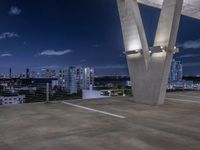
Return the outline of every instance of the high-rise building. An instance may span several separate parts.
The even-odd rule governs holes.
[[[67,85],[68,92],[71,94],[76,94],[78,89],[77,88],[77,77],[76,79],[77,75],[77,72],[76,67],[72,66],[73,67],[69,67],[68,70]]]
[[[84,68],[80,67],[79,66],[76,70],[76,74],[77,86],[78,91],[81,91],[83,89],[84,75]]]
[[[68,68],[63,68],[65,69],[60,69],[57,74],[58,81],[59,87],[63,90],[67,91],[67,84],[68,72]]]
[[[175,61],[175,60],[174,58],[172,62],[171,69],[169,79],[169,83],[179,82],[182,81],[183,75],[183,67],[180,61]]]
[[[72,94],[73,93],[77,93],[77,92],[82,90],[83,89],[92,89],[92,88],[94,84],[94,69],[88,68],[90,67],[85,68],[81,67],[75,67],[73,66],[71,67],[59,70],[57,76],[59,80],[59,87],[63,88],[62,89],[67,91]]]
[[[88,90],[93,88],[94,84],[94,69],[87,67],[88,68],[84,68],[84,72],[83,75],[84,73],[83,85],[83,89],[88,89]]]

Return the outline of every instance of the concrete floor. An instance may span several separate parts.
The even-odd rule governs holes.
[[[200,93],[194,92],[180,92],[178,93],[168,93],[166,104],[161,106],[151,106],[139,104],[136,104],[128,98],[110,98],[112,99],[82,101],[78,100],[74,101],[66,101],[71,104],[75,104],[75,106],[71,106],[67,104],[60,103],[50,104],[36,103],[38,104],[29,104],[10,106],[0,106],[0,150],[200,150]],[[126,117],[125,118],[104,114],[104,112],[122,116]],[[98,112],[94,110],[100,110],[103,112]],[[85,107],[76,107],[80,105]]]

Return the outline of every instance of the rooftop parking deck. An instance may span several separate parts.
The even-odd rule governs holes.
[[[166,104],[161,106],[151,106],[134,103],[130,98],[124,97],[120,97],[97,100],[77,100],[62,102],[58,102],[51,104],[45,104],[41,103],[5,106],[0,106],[0,150],[200,150],[200,92],[179,92],[177,93],[168,93],[166,99]]]

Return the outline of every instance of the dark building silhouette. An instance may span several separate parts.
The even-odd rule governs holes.
[[[12,78],[12,68],[9,68],[9,78]]]
[[[28,67],[26,70],[26,78],[30,78],[30,69]]]

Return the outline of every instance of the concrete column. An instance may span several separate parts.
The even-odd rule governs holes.
[[[161,76],[161,82],[160,86],[159,97],[158,101],[162,103],[164,103],[164,99],[166,94],[166,90],[168,82],[169,75],[174,52],[175,50],[175,46],[177,38],[177,36],[180,20],[183,3],[183,0],[164,0],[163,5],[160,16],[158,26],[154,43],[154,46],[160,46],[165,47],[166,53],[166,55],[164,59],[164,63],[163,70]]]
[[[126,52],[131,52],[135,51],[142,50],[143,54],[143,58],[146,68],[148,68],[149,63],[150,59],[149,50],[145,32],[138,4],[136,0],[118,0],[118,7],[122,25],[122,28]]]
[[[129,73],[132,83],[132,89],[134,97],[134,101],[141,103],[150,104],[155,105],[164,103],[164,99],[166,92],[166,87],[171,64],[171,60],[173,55],[174,47],[176,40],[183,2],[183,0],[164,0],[156,34],[154,48],[151,49],[151,55],[150,55],[145,33],[138,5],[136,0],[117,0],[121,22],[125,48],[127,55],[127,59],[128,63]],[[141,47],[142,51],[138,51],[140,49]],[[138,50],[133,53],[134,50]]]

